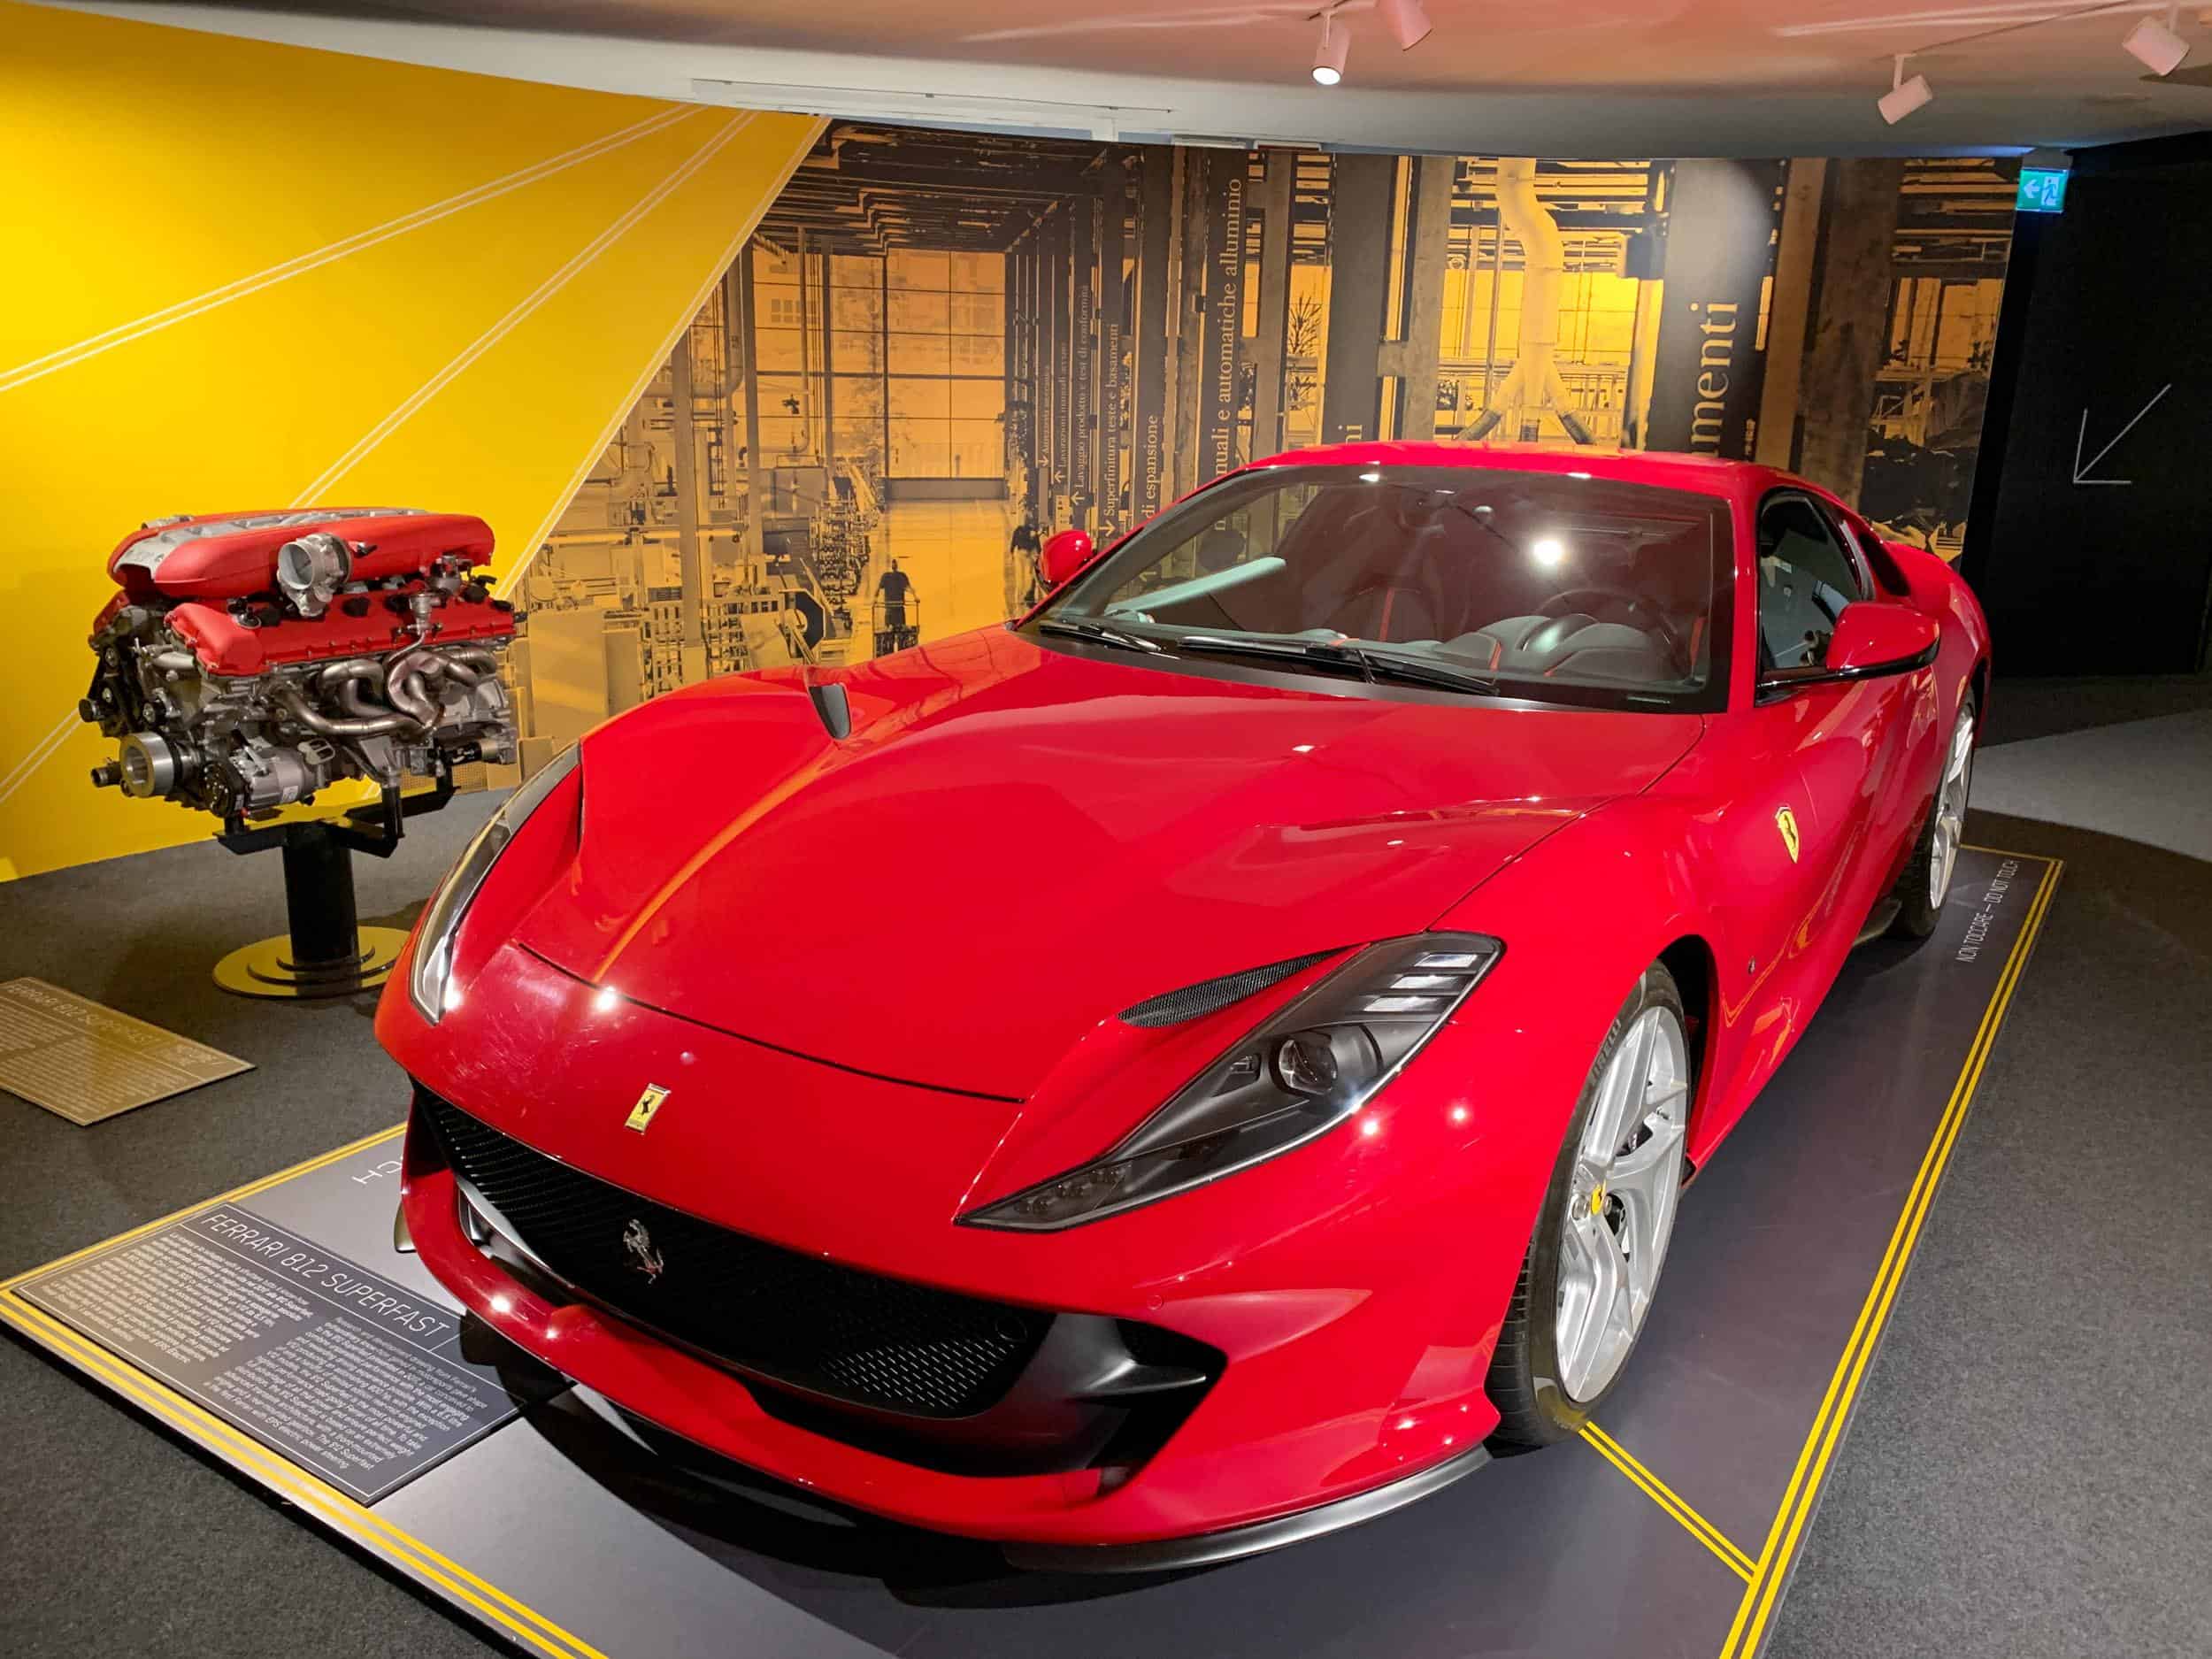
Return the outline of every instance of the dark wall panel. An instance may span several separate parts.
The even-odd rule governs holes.
[[[1977,509],[1967,566],[1989,610],[2001,669],[2032,674],[2185,672],[2203,665],[2208,587],[2212,587],[2212,515],[2206,507],[2207,453],[2212,450],[2212,330],[2205,326],[2206,295],[2212,292],[2212,160],[2189,165],[2083,173],[2072,181],[2063,216],[2033,227],[2033,276],[2020,330],[2010,315],[2001,335],[2000,376],[2012,393],[2001,463]]]

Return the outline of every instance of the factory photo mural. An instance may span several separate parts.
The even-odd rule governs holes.
[[[1371,436],[1701,450],[1792,465],[1863,505],[1893,533],[1953,557],[1960,551],[2012,218],[2012,163],[1981,160],[1658,160],[1363,155],[958,134],[623,96],[362,58],[5,0],[1,76],[37,156],[10,198],[27,238],[0,338],[0,422],[46,485],[20,496],[12,567],[61,615],[94,616],[111,594],[103,557],[128,526],[181,511],[371,500],[480,512],[496,532],[495,581],[527,611],[508,668],[532,765],[605,716],[708,675],[787,663],[844,664],[992,624],[1034,597],[1036,541],[1073,524],[1110,537],[1231,465],[1315,442]],[[197,838],[205,826],[87,787],[113,750],[78,710],[87,681],[82,634],[62,627],[13,641],[0,718],[0,879]],[[216,93],[231,118],[216,134],[117,128],[112,111],[157,106],[180,77]],[[304,326],[331,389],[273,417],[265,388],[294,375]],[[284,78],[314,77],[334,120],[302,126],[254,95]],[[164,215],[216,228],[157,262],[137,257],[134,228]],[[432,125],[381,119],[400,106],[446,111]],[[122,384],[163,386],[159,399],[116,397]]]
[[[1685,450],[1794,465],[1857,501],[1891,534],[1955,558],[1962,539],[2012,219],[2010,162],[1570,161],[1115,145],[830,123],[725,273],[539,549],[515,593],[528,613],[514,667],[529,764],[613,711],[706,675],[785,664],[847,663],[1000,621],[1037,597],[1036,541],[1071,526],[1109,540],[1193,488],[1253,457],[1312,443],[1389,437]]]
[[[1885,346],[1878,370],[1858,506],[1886,532],[1955,562],[1960,554],[1985,410],[2010,236],[2017,162],[1970,159],[1905,163],[1897,224],[1891,243],[1891,291]]]

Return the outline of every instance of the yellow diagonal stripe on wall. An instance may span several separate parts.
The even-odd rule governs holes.
[[[205,816],[89,789],[84,775],[111,747],[70,713],[90,676],[84,633],[110,591],[104,559],[119,536],[146,518],[171,513],[274,507],[319,495],[482,513],[500,536],[503,569],[525,556],[622,411],[819,129],[813,118],[692,108],[277,46],[0,1],[0,150],[11,157],[10,211],[0,231],[0,438],[9,506],[0,593],[11,620],[0,668],[0,878],[196,838],[213,828]]]
[[[621,130],[335,241],[108,328],[0,373],[0,392],[78,365],[104,351],[257,293],[273,285],[537,181],[697,113],[696,110],[665,110]]]

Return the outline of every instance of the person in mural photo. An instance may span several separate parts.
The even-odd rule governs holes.
[[[1012,611],[1025,611],[1042,596],[1044,590],[1041,564],[1041,536],[1033,518],[1026,518],[1013,529],[1010,544],[1010,592],[1012,596]]]
[[[891,557],[878,581],[876,590],[879,613],[879,650],[896,649],[915,642],[913,635],[918,629],[910,619],[910,579],[900,568],[897,558]]]
[[[1212,573],[1227,568],[1243,559],[1247,551],[1245,534],[1233,523],[1224,520],[1211,526],[1202,537],[1195,556],[1199,573]]]

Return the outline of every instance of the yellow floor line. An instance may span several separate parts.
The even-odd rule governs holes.
[[[398,1138],[404,1124],[391,1126],[85,1248],[0,1284],[0,1317],[204,1445],[237,1461],[335,1527],[433,1581],[558,1659],[606,1659],[601,1652],[315,1476],[192,1402],[164,1382],[23,1300],[14,1286],[104,1250],[147,1235],[182,1217],[239,1200]],[[465,1585],[539,1627],[549,1641],[517,1626]]]
[[[337,1530],[434,1583],[557,1659],[607,1659],[599,1650],[305,1470],[200,1407],[164,1382],[68,1327],[10,1290],[0,1291],[0,1316],[96,1379],[200,1443],[238,1463]],[[536,1627],[534,1631],[517,1623],[518,1617]]]
[[[2003,1015],[2049,907],[2064,864],[2051,858],[2006,964],[1894,1230],[1886,1252],[1808,1435],[1721,1651],[1721,1659],[1744,1659],[1756,1653],[1834,1451],[1928,1210],[1972,1098]]]
[[[305,1471],[222,1422],[160,1381],[83,1338],[10,1292],[0,1292],[0,1317],[152,1415],[166,1420],[181,1433],[236,1463],[331,1527],[436,1586],[552,1659],[607,1659],[603,1653]]]
[[[1645,1493],[1663,1510],[1678,1522],[1740,1578],[1749,1581],[1755,1569],[1752,1558],[1596,1425],[1588,1422],[1581,1432],[1581,1438]]]

